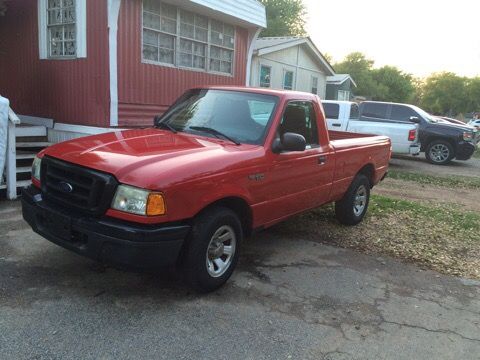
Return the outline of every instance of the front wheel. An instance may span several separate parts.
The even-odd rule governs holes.
[[[365,175],[361,174],[355,177],[343,198],[335,203],[335,211],[336,217],[342,224],[349,225],[355,225],[361,222],[366,213],[368,207],[370,194],[370,183],[368,179]]]
[[[242,227],[239,218],[232,210],[222,207],[216,207],[207,210],[201,214],[195,219],[193,227],[188,239],[184,262],[184,271],[186,279],[189,285],[199,292],[210,292],[222,286],[229,278],[233,272],[238,260],[240,247],[243,237]]]
[[[427,147],[425,154],[426,159],[431,163],[437,165],[444,165],[450,163],[454,156],[454,150],[451,144],[445,141],[440,140],[436,140],[431,142]]]

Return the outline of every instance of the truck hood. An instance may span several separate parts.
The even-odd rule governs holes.
[[[40,156],[49,156],[86,167],[112,174],[116,177],[119,182],[150,189],[158,189],[173,182],[186,181],[190,178],[225,170],[239,161],[256,158],[263,153],[263,147],[243,144],[238,146],[229,142],[191,134],[179,133],[175,134],[167,131],[152,128],[144,129],[119,131],[84,137],[56,144],[41,152]]]
[[[449,128],[458,130],[459,131],[473,131],[474,129],[475,128],[471,126],[466,124],[464,125],[451,123],[445,120],[443,121],[445,122],[440,122],[429,124],[431,125]]]

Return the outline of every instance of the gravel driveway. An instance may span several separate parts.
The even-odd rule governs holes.
[[[441,166],[439,165],[434,165],[427,162],[422,153],[421,155],[416,157],[410,156],[404,156],[396,155],[390,162],[390,169],[421,173],[432,175],[447,176],[451,175],[480,177],[480,159],[472,158],[466,161],[453,160],[450,164]]]
[[[335,248],[299,238],[289,238],[274,230],[265,231],[246,242],[238,271],[224,288],[214,293],[201,296],[191,292],[180,284],[175,274],[140,274],[102,268],[90,261],[60,248],[35,235],[21,219],[19,203],[0,202],[0,358],[9,359],[266,359],[480,359],[480,283],[440,275],[389,259],[366,256],[353,251]]]

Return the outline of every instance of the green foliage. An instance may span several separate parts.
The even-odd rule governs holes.
[[[476,177],[472,177],[458,176],[452,175],[444,177],[435,176],[417,173],[399,171],[397,170],[389,170],[388,175],[389,178],[416,182],[421,184],[442,186],[450,188],[456,187],[473,189],[480,190],[480,179]]]
[[[399,102],[410,102],[416,97],[416,89],[411,75],[404,73],[395,67],[390,66],[386,66],[377,69],[373,69],[374,61],[370,59],[367,59],[365,55],[359,52],[354,52],[346,56],[343,61],[334,65],[334,67],[337,73],[346,73],[350,74],[358,86],[354,91],[356,95],[364,96],[373,100]]]
[[[406,74],[395,67],[389,66],[385,66],[378,69],[374,69],[372,72],[372,76],[377,84],[377,91],[374,95],[374,99],[380,101],[385,101],[407,103],[411,102],[415,96],[415,88],[410,74]]]
[[[435,73],[426,79],[423,88],[423,95],[421,101],[421,106],[427,111],[432,113],[447,114],[451,116],[464,112],[468,107],[467,84],[467,79],[450,72],[446,72],[442,73]]]
[[[267,21],[267,28],[261,32],[261,37],[278,36],[306,36],[305,23],[306,9],[302,0],[259,0],[266,7]]]

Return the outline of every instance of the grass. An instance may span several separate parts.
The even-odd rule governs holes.
[[[272,230],[288,236],[299,237],[331,245],[354,249],[371,254],[381,254],[396,257],[443,273],[480,279],[480,213],[464,211],[454,207],[419,204],[412,201],[398,200],[383,196],[372,195],[367,216],[361,224],[353,227],[344,226],[338,223],[334,216],[333,206],[326,206],[302,215],[277,226]]]
[[[480,159],[480,145],[477,145],[477,147],[473,155],[473,158]]]
[[[452,175],[443,177],[417,173],[407,172],[395,170],[389,170],[388,177],[401,180],[418,182],[422,184],[433,185],[448,187],[460,187],[472,189],[480,189],[480,178],[472,177],[460,176],[456,176]]]

